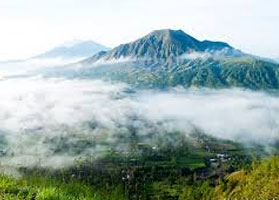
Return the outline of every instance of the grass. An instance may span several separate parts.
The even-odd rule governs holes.
[[[64,179],[58,176],[44,175],[39,173],[24,175],[18,178],[15,178],[4,175],[0,175],[0,200],[116,200],[139,199],[145,200],[154,199],[158,199],[165,200],[169,199],[180,200],[195,200],[197,199],[204,200],[243,199],[257,199],[261,200],[270,199],[278,199],[279,195],[278,189],[279,185],[279,156],[274,156],[267,160],[255,161],[249,170],[243,169],[226,175],[212,182],[212,178],[204,179],[199,179],[197,172],[183,177],[179,173],[175,173],[176,169],[167,168],[172,172],[163,177],[158,179],[154,176],[159,172],[163,175],[162,171],[153,171],[154,175],[152,181],[147,182],[145,186],[141,179],[134,179],[135,183],[132,183],[133,179],[122,184],[117,183],[111,186],[104,184],[99,186],[90,185],[77,179]],[[178,160],[172,162],[181,162],[187,165],[193,163],[198,165],[198,161],[189,158],[180,161]],[[126,192],[130,190],[129,194]],[[122,187],[125,186],[126,190]]]
[[[184,157],[186,158],[181,158],[177,160],[177,162],[178,166],[182,167],[186,167],[191,169],[192,170],[198,168],[205,167],[205,164],[203,159],[199,158],[190,158]]]
[[[230,162],[223,164],[221,168],[225,170],[233,165],[232,170],[234,171],[242,168],[242,160],[247,157],[250,158],[241,146],[227,141],[220,141],[200,134],[196,137],[199,139],[193,141],[183,135],[174,139],[180,143],[175,146],[167,144],[163,144],[155,151],[150,144],[139,144],[127,154],[111,150],[105,153],[103,157],[97,160],[85,159],[78,162],[73,166],[68,169],[58,170],[50,170],[43,168],[20,168],[19,172],[22,176],[18,178],[9,177],[5,175],[0,175],[0,199],[21,200],[89,200],[112,200],[141,199],[145,200],[154,199],[177,199],[182,195],[181,199],[189,199],[190,195],[196,199],[203,199],[202,195],[204,192],[213,191],[214,187],[206,182],[203,184],[206,175],[209,183],[216,183],[220,171],[210,164],[208,160],[214,157],[217,152],[229,154],[232,159]],[[206,147],[210,147],[210,153]],[[247,158],[247,164],[251,163]]]
[[[123,194],[121,187],[116,187],[112,190],[98,190],[81,182],[75,181],[64,183],[62,181],[51,178],[38,176],[36,177],[27,177],[15,178],[9,177],[5,175],[0,175],[0,199],[11,200],[74,200],[125,200],[126,198]]]
[[[235,172],[227,176],[224,182],[220,187],[225,193],[229,198],[234,199],[241,199],[239,198],[248,199],[257,199],[261,200],[270,199],[279,199],[279,156],[274,156],[269,159],[258,162],[253,163],[251,170],[241,171]]]

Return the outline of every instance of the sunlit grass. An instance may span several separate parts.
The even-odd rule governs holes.
[[[27,200],[31,199],[42,200],[104,200],[108,199],[115,200],[122,200],[126,199],[123,194],[121,188],[117,187],[111,191],[96,190],[91,186],[89,186],[81,182],[74,181],[66,183],[55,179],[51,179],[47,177],[23,177],[18,179],[9,177],[5,175],[0,175],[0,199],[15,200]]]

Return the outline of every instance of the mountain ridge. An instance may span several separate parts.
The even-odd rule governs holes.
[[[209,41],[209,40],[200,41],[180,30],[163,29],[154,31],[139,39],[129,43],[119,45],[106,53],[106,55],[101,56],[106,60],[116,59],[128,57],[133,58],[139,58],[162,59],[167,59],[179,56],[186,53],[195,52],[207,52],[220,50],[227,49],[227,51],[238,51],[226,43],[222,42]],[[94,61],[94,55],[91,60]]]
[[[42,59],[47,58],[78,58],[78,57],[82,58],[91,56],[101,51],[108,50],[109,50],[109,48],[90,40],[87,40],[83,41],[79,40],[71,43],[69,42],[53,48],[43,53],[33,57],[32,58]]]
[[[238,87],[256,90],[270,90],[279,89],[279,64],[246,53],[236,49],[224,42],[215,42],[207,40],[200,41],[180,30],[177,31],[164,29],[151,32],[143,37],[129,43],[120,45],[108,51],[102,51],[78,63],[78,66],[84,66],[77,72],[67,72],[71,78],[75,76],[89,78],[98,78],[119,81],[128,83],[136,87],[145,88],[159,88],[159,89],[178,86],[191,87],[225,88]]]

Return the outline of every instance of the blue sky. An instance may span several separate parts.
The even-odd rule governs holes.
[[[41,52],[72,39],[90,39],[110,47],[137,39],[142,36],[155,29],[169,28],[176,29],[181,29],[197,38],[201,40],[205,39],[225,41],[238,48],[250,53],[268,57],[279,57],[279,16],[278,12],[279,4],[279,0],[165,0],[47,0],[0,0],[0,60],[22,58],[28,57]]]

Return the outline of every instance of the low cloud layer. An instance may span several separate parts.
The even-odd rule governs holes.
[[[8,77],[15,76],[29,76],[33,74],[38,74],[39,71],[44,70],[65,67],[66,64],[73,63],[80,61],[84,59],[83,57],[77,58],[72,58],[66,59],[59,57],[55,58],[47,58],[43,59],[35,58],[23,60],[14,61],[0,62],[0,80]]]
[[[176,88],[165,92],[152,90],[142,91],[131,91],[127,85],[121,84],[112,84],[96,80],[89,80],[31,77],[33,78],[11,78],[0,81],[0,135],[1,139],[0,146],[0,155],[1,162],[7,165],[19,165],[28,166],[32,165],[53,166],[62,166],[71,164],[76,157],[92,155],[97,156],[107,149],[112,148],[122,150],[126,147],[123,138],[128,137],[131,132],[135,132],[149,143],[153,134],[170,134],[174,131],[179,131],[188,134],[194,126],[206,133],[220,138],[229,139],[245,142],[253,141],[268,144],[279,134],[279,96],[258,92],[254,92],[235,89],[225,90],[190,89]]]
[[[183,129],[183,125],[187,122],[201,129],[206,133],[210,134],[216,137],[241,141],[269,142],[279,133],[279,98],[276,96],[272,96],[262,93],[240,90],[236,89],[216,90],[202,89],[204,90],[192,90],[179,89],[165,93],[158,92],[154,95],[143,95],[142,99],[145,105],[148,105],[148,116],[157,120],[172,119],[175,123],[180,122],[178,127]]]

